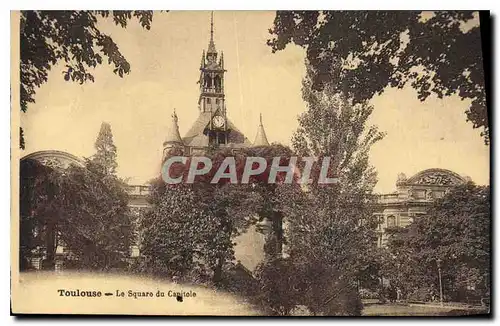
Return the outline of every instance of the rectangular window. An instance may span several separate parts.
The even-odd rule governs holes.
[[[221,133],[219,133],[218,136],[218,143],[221,144],[226,144],[226,135]]]

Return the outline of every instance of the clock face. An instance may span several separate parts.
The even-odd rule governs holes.
[[[215,127],[220,128],[224,126],[224,122],[225,122],[223,117],[221,116],[215,116],[213,119],[213,123]]]

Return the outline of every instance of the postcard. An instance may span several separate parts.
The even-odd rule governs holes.
[[[26,11],[12,12],[11,129],[11,315],[310,316],[489,316],[491,295],[490,103],[489,12],[457,11]]]

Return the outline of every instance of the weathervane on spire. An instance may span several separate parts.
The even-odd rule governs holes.
[[[178,122],[178,118],[176,114],[176,110],[174,107],[172,117],[174,120],[176,124]]]

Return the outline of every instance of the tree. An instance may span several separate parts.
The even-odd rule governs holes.
[[[20,19],[20,100],[21,111],[26,112],[29,104],[35,102],[36,89],[48,80],[48,73],[55,64],[61,61],[65,63],[66,69],[63,73],[64,80],[82,83],[95,80],[90,70],[101,64],[107,56],[108,62],[114,66],[113,72],[121,77],[130,72],[130,64],[122,54],[118,46],[110,36],[100,31],[97,26],[99,18],[112,18],[115,24],[125,28],[132,17],[136,18],[145,29],[150,30],[153,11],[22,11]],[[21,140],[20,147],[24,150],[24,139],[21,132]]]
[[[411,300],[422,301],[426,301],[426,297],[430,298],[429,287],[422,288],[422,284],[428,284],[432,281],[425,277],[427,266],[422,265],[417,258],[413,254],[414,250],[409,243],[409,228],[398,227],[386,228],[388,237],[387,242],[387,247],[383,248],[379,248],[379,277],[389,281],[391,288],[397,288],[401,291],[402,297]],[[423,289],[420,291],[414,291],[419,287]],[[382,284],[382,293],[385,292]]]
[[[357,103],[361,103],[384,91],[387,86],[401,88],[408,84],[417,90],[418,98],[423,101],[433,93],[440,98],[457,93],[463,99],[471,99],[471,105],[466,112],[467,120],[472,122],[474,128],[483,128],[481,133],[487,144],[489,140],[489,129],[485,93],[485,86],[481,45],[480,29],[478,25],[470,25],[475,13],[468,11],[439,11],[433,12],[396,11],[277,11],[273,27],[270,31],[272,37],[268,42],[274,52],[284,49],[290,42],[305,48],[307,52],[307,59],[313,69],[313,85],[315,89],[322,89],[327,83],[336,92],[342,92]]]
[[[232,184],[228,183],[213,186],[206,183],[195,186],[203,202],[208,204],[206,208],[210,214],[214,217],[215,222],[212,228],[213,232],[208,236],[206,249],[207,251],[207,256],[212,263],[210,265],[213,271],[213,283],[219,286],[223,278],[223,268],[234,260],[234,238],[247,230],[250,225],[255,224],[256,220],[256,214],[261,206],[262,198],[260,195],[251,189],[251,185]]]
[[[342,305],[345,300],[357,300],[356,285],[359,274],[367,265],[369,249],[373,247],[375,221],[373,215],[373,197],[371,193],[376,182],[376,174],[368,159],[369,148],[384,136],[373,126],[365,126],[373,108],[365,104],[354,104],[342,94],[337,93],[332,85],[327,85],[320,91],[314,90],[312,86],[313,72],[309,69],[303,84],[303,97],[307,105],[307,111],[299,117],[299,127],[293,137],[292,141],[295,152],[302,156],[331,157],[328,175],[337,177],[340,182],[332,184],[311,183],[305,192],[297,192],[291,201],[301,203],[284,208],[290,222],[290,238],[291,256],[296,262],[300,263],[307,272],[306,304],[313,313],[334,314],[360,314],[359,304]],[[317,176],[319,172],[319,165],[310,173]]]
[[[62,176],[59,197],[61,207],[57,214],[59,219],[58,226],[62,242],[66,245],[70,252],[78,257],[78,261],[69,262],[77,268],[107,270],[114,268],[123,269],[126,264],[125,260],[129,255],[134,238],[133,218],[128,206],[128,195],[126,191],[126,184],[113,175],[105,174],[102,167],[97,167],[95,163],[88,161],[85,167],[70,167]]]
[[[251,184],[230,184],[227,179],[221,179],[219,183],[214,184],[210,182],[225,157],[233,156],[232,151],[213,149],[213,151],[205,154],[212,160],[212,170],[204,176],[197,176],[193,184],[183,183],[170,185],[159,179],[152,183],[153,189],[150,200],[152,208],[142,219],[140,229],[142,235],[141,251],[146,258],[142,268],[164,276],[193,276],[193,270],[197,269],[202,275],[209,275],[210,283],[220,285],[223,278],[224,267],[230,264],[234,259],[233,241],[235,237],[246,230],[255,221],[254,216],[260,205],[261,200],[257,193],[251,190]],[[190,160],[185,164],[172,165],[170,175],[186,177]],[[244,153],[237,156],[238,176],[243,168],[239,162],[244,162]],[[178,151],[172,150],[168,155],[178,155]]]
[[[290,259],[278,258],[274,258],[259,265],[255,273],[260,285],[259,291],[257,295],[259,304],[264,307],[273,315],[288,316],[300,301],[299,285],[303,282],[303,276],[295,266],[294,262]]]
[[[56,248],[61,244],[68,249],[71,257],[78,257],[66,262],[76,268],[99,269],[108,269],[122,266],[129,255],[129,251],[134,239],[133,217],[128,207],[128,195],[126,191],[126,184],[115,175],[116,163],[116,148],[113,143],[110,125],[103,123],[96,141],[96,153],[91,159],[87,159],[84,166],[71,165],[66,168],[62,166],[46,167],[35,161],[29,160],[21,164],[20,182],[21,186],[20,202],[21,210],[21,247],[23,266],[26,267],[26,260],[33,253],[40,256],[46,255],[44,268],[50,269],[54,268]]]
[[[107,123],[103,122],[102,124],[97,138],[95,144],[96,153],[92,156],[91,163],[95,165],[97,169],[103,168],[103,174],[108,175],[115,175],[117,166],[116,158],[117,156],[117,150],[114,144],[111,130],[111,126]]]
[[[200,202],[196,200],[195,195],[191,188],[186,184],[172,185],[165,185],[158,179],[152,186],[153,191],[150,200],[153,208],[146,212],[140,221],[141,247],[141,255],[146,259],[142,270],[155,274],[166,276],[183,276],[195,267],[197,261],[203,258],[203,245],[206,233],[212,230],[211,216],[207,215],[203,210]]]
[[[443,286],[446,290],[445,294],[449,299],[463,301],[473,297],[487,296],[489,292],[490,264],[490,227],[491,223],[490,206],[490,191],[489,186],[477,186],[472,183],[467,183],[452,190],[442,198],[437,200],[427,213],[410,225],[403,248],[408,252],[411,260],[419,263],[413,273],[419,275],[421,284],[414,284],[418,286],[432,286],[437,289],[439,288],[437,273],[437,260],[441,259],[440,266],[442,270]]]
[[[20,180],[21,187],[20,200],[20,230],[21,248],[20,253],[21,269],[27,268],[27,260],[32,256],[46,257],[43,263],[43,269],[54,269],[57,245],[64,246],[70,253],[66,262],[71,267],[82,269],[104,270],[120,267],[128,255],[133,233],[128,207],[128,198],[124,185],[120,183],[112,176],[101,174],[99,170],[92,170],[92,165],[82,167],[73,165],[67,168],[59,167],[46,167],[35,161],[28,160],[22,162]]]
[[[290,159],[294,154],[290,148],[279,144],[273,144],[269,146],[254,147],[248,150],[248,156],[252,156],[264,158],[267,163],[267,167],[263,173],[250,179],[253,185],[253,191],[259,193],[262,200],[257,213],[259,222],[264,222],[269,224],[269,228],[262,230],[266,235],[264,249],[267,259],[276,259],[281,257],[283,252],[283,246],[286,241],[284,230],[284,223],[286,219],[286,215],[284,214],[285,206],[289,208],[292,203],[288,199],[295,198],[296,192],[300,191],[300,187],[297,183],[298,175],[294,173],[291,184],[287,184],[283,183],[286,177],[286,173],[277,173],[276,178],[276,183],[269,183],[268,180],[271,166],[274,157],[280,157],[280,166],[284,166],[289,165]]]
[[[33,258],[37,258],[41,259],[44,255],[43,248],[47,248],[45,253],[48,260],[52,266],[56,247],[54,241],[55,235],[52,228],[45,226],[51,224],[49,221],[50,215],[45,213],[39,207],[53,200],[53,191],[56,186],[54,182],[57,171],[43,165],[37,161],[31,160],[26,160],[21,162],[20,167],[20,225],[20,238],[19,255],[20,271],[25,270],[30,268],[29,259]]]

